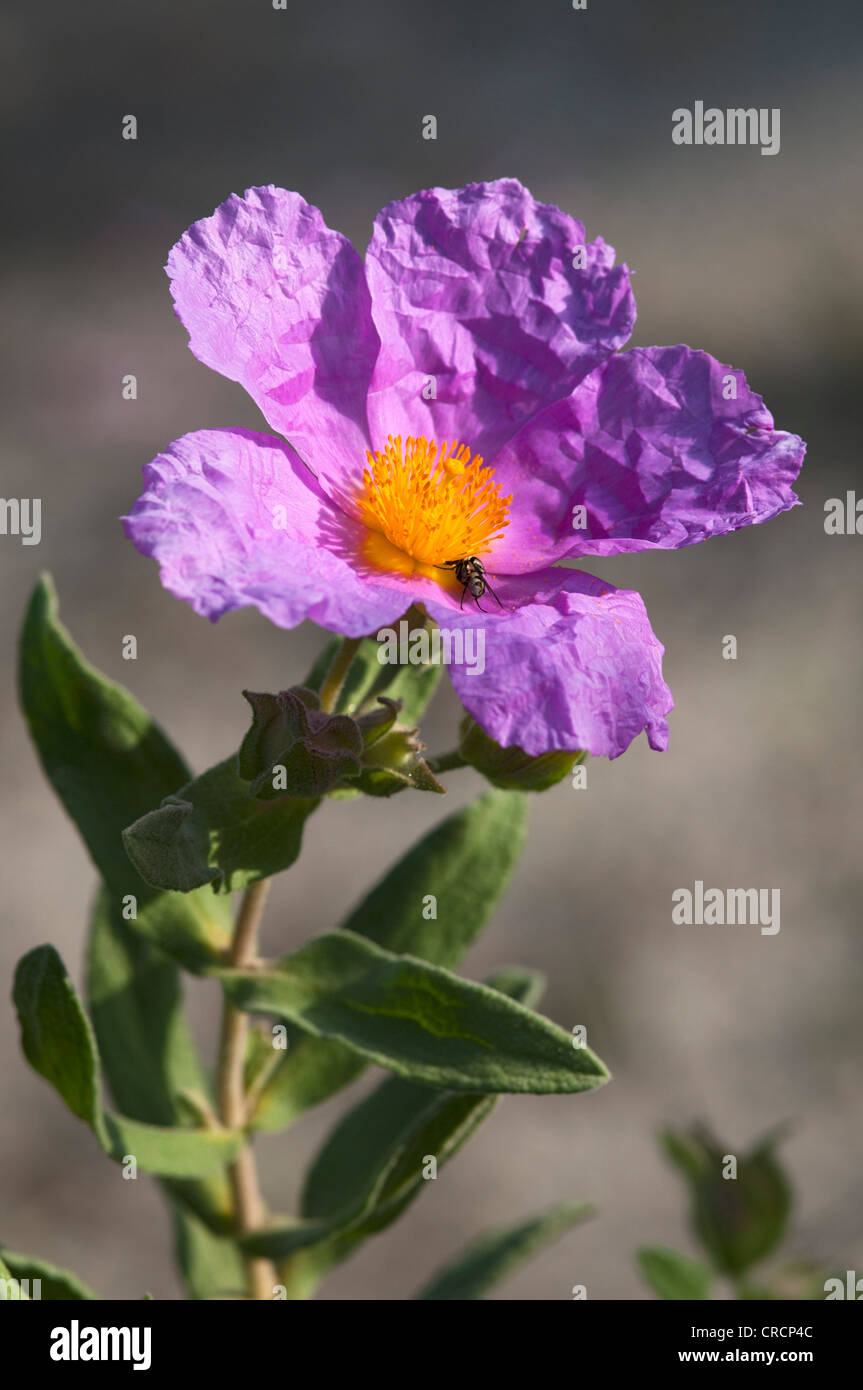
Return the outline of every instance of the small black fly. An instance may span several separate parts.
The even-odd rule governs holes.
[[[502,609],[503,606],[491,585],[487,580],[482,563],[475,555],[461,559],[448,562],[440,567],[454,570],[456,580],[463,585],[463,589],[460,606],[463,610],[464,595],[469,592],[474,599],[480,611],[485,612],[478,600],[488,591]]]

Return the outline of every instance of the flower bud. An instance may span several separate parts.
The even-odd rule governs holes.
[[[516,746],[501,748],[469,715],[461,723],[459,752],[466,762],[480,772],[493,786],[507,790],[543,791],[565,778],[573,767],[586,759],[587,753],[577,750],[557,750],[533,757]]]

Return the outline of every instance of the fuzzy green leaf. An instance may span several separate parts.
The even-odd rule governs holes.
[[[497,1103],[497,1096],[443,1094],[398,1078],[390,1078],[345,1117],[318,1156],[306,1181],[302,1221],[275,1225],[240,1241],[247,1252],[279,1258],[332,1236],[326,1260],[319,1260],[319,1272],[347,1256],[363,1239],[391,1224],[423,1186],[423,1156],[432,1151],[440,1166],[452,1156]]]
[[[56,595],[49,577],[44,577],[34,591],[22,628],[19,679],[23,708],[45,770],[69,813],[78,826],[105,881],[120,894],[131,891],[134,878],[121,843],[114,802],[122,797],[122,813],[131,819],[149,809],[165,795],[165,785],[172,791],[189,779],[184,763],[152,720],[127,691],[107,679],[86,663],[58,618]],[[134,814],[127,816],[132,800],[137,804]]]
[[[176,1261],[189,1295],[194,1300],[220,1299],[245,1296],[247,1284],[243,1261],[236,1243],[232,1240],[214,1235],[211,1230],[187,1211],[175,1206],[174,1215],[174,1248]]]
[[[285,797],[263,802],[251,797],[249,785],[238,775],[235,757],[230,757],[180,789],[177,794],[127,827],[122,836],[126,850],[142,877],[157,887],[185,892],[209,882],[221,892],[231,892],[289,867],[300,853],[305,820],[318,803],[317,799]]]
[[[437,1171],[456,1153],[497,1104],[499,1097],[436,1092],[397,1077],[389,1078],[343,1117],[325,1142],[307,1173],[301,1203],[303,1222],[272,1229],[251,1239],[250,1251],[279,1257],[318,1241],[324,1233],[330,1237],[314,1255],[314,1278],[318,1281],[334,1264],[350,1256],[365,1239],[387,1228],[424,1189],[426,1160],[434,1156]],[[542,977],[515,967],[499,971],[486,984],[530,1008],[542,992]]]
[[[488,1114],[498,1098],[480,1095],[462,1096],[438,1092],[394,1076],[386,1080],[343,1117],[323,1145],[307,1173],[301,1200],[301,1215],[318,1218],[336,1216],[342,1208],[363,1207],[366,1195],[375,1189],[383,1172],[389,1173],[382,1196],[384,1202],[400,1196],[404,1186],[420,1189],[422,1185],[422,1164],[426,1153],[436,1156],[439,1167],[473,1131],[473,1123],[465,1133],[465,1124],[481,1109],[477,1122]],[[486,985],[529,1007],[538,994],[539,980],[534,973],[510,969],[491,976]],[[399,1160],[395,1171],[390,1172],[394,1155]]]
[[[13,996],[20,1022],[22,1047],[29,1064],[56,1089],[73,1113],[90,1125],[105,1152],[120,1161],[130,1153],[143,1170],[177,1178],[204,1177],[219,1172],[244,1144],[243,1134],[232,1131],[216,1131],[158,1127],[102,1111],[101,1102],[101,1074],[99,1057],[93,1030],[55,948],[42,945],[24,956],[16,969]]]
[[[307,1109],[321,1103],[359,1077],[367,1065],[364,1058],[334,1040],[312,1036],[297,1028],[289,1028],[289,1045],[278,1064],[259,1092],[252,1121],[253,1127],[267,1131],[276,1131],[285,1128]]]
[[[184,1122],[181,1095],[188,1090],[207,1093],[207,1083],[185,1021],[181,979],[176,966],[148,944],[146,921],[162,905],[167,913],[186,899],[164,893],[146,905],[135,924],[125,921],[120,907],[103,888],[97,896],[91,917],[87,959],[86,994],[102,1064],[113,1100],[124,1116],[157,1125],[173,1126]],[[162,1179],[162,1184],[173,1205],[189,1208],[220,1235],[232,1227],[232,1197],[226,1174],[218,1173],[200,1180]]]
[[[524,844],[527,815],[527,798],[519,793],[491,791],[446,819],[420,840],[373,888],[342,924],[342,929],[361,935],[398,954],[408,953],[449,969],[458,964],[483,928],[504,891]]]
[[[158,909],[159,898],[144,907],[134,923],[124,920],[121,905],[104,888],[98,893],[91,916],[87,956],[86,997],[111,1095],[126,1116],[155,1124],[172,1125],[179,1118],[176,1098],[184,1089],[206,1090],[206,1082],[184,1017],[181,980],[175,965],[152,949],[145,937],[150,935],[141,921]]]
[[[189,774],[183,760],[148,714],[123,687],[107,679],[86,662],[59,620],[56,595],[47,575],[35,588],[21,633],[19,679],[22,706],[45,773],[80,832],[101,875],[117,899],[134,897],[139,918],[162,948],[189,958],[193,969],[217,958],[228,942],[228,910],[210,892],[160,903],[145,919],[143,911],[156,897],[152,886],[142,879],[128,859],[122,842],[122,829],[188,781]]]
[[[244,1141],[242,1134],[227,1130],[170,1128],[149,1125],[105,1112],[104,1119],[108,1140],[106,1151],[119,1162],[132,1155],[141,1169],[147,1172],[178,1178],[206,1177],[218,1173],[236,1156]]]
[[[93,860],[117,902],[134,900],[140,930],[166,951],[179,957],[194,970],[217,959],[228,943],[229,909],[210,892],[166,898],[140,877],[125,853],[122,829],[188,781],[189,774],[183,760],[145,710],[124,689],[88,665],[59,620],[56,595],[47,575],[33,593],[21,633],[19,679],[22,706],[45,773],[82,835]]]
[[[708,1300],[713,1274],[709,1267],[668,1247],[642,1247],[636,1253],[637,1262],[642,1276],[651,1289],[663,1300]]]
[[[523,1222],[495,1230],[476,1239],[452,1262],[439,1272],[414,1296],[421,1300],[454,1301],[482,1299],[487,1292],[522,1263],[593,1213],[593,1209],[588,1203],[562,1204]]]
[[[14,978],[13,997],[21,1028],[21,1046],[27,1061],[61,1096],[70,1110],[92,1128],[104,1145],[105,1137],[102,1114],[98,1053],[93,1031],[72,983],[55,948],[45,945],[30,951],[18,963]]]
[[[180,1119],[176,1098],[184,1088],[205,1089],[205,1082],[184,1017],[181,976],[169,954],[195,970],[218,959],[228,940],[230,904],[207,889],[186,895],[156,892],[139,877],[122,845],[122,828],[189,781],[190,773],[181,756],[129,693],[87,664],[59,619],[53,586],[46,576],[34,591],[22,633],[20,671],[21,702],[46,775],[77,825],[102,876],[113,886],[100,890],[91,919],[87,959],[87,994],[89,1009],[113,1100],[125,1116],[168,1127]],[[170,1199],[195,1210],[219,1230],[230,1224],[231,1199],[226,1177],[221,1173],[202,1180],[163,1180]]]
[[[334,932],[312,941],[295,954],[259,971],[225,970],[218,972],[228,997],[242,1010],[278,1016],[317,1036],[333,1038],[381,1066],[417,1082],[457,1091],[554,1093],[594,1089],[609,1076],[602,1063],[586,1048],[573,1048],[570,1034],[488,987],[473,983],[415,958],[394,955],[349,932]]]
[[[73,1273],[35,1257],[16,1252],[0,1245],[0,1260],[14,1279],[41,1280],[40,1297],[42,1301],[87,1301],[98,1300],[99,1296]]]
[[[490,918],[507,885],[524,844],[528,801],[524,795],[496,791],[487,793],[449,817],[420,839],[352,911],[342,927],[397,953],[408,953],[451,970],[458,964]],[[253,1123],[258,1128],[275,1131],[291,1123],[305,1109],[323,1101],[358,1077],[365,1065],[362,1058],[338,1042],[292,1031],[287,1053],[261,1092]],[[423,915],[434,910],[434,918]]]
[[[0,1301],[29,1301],[29,1296],[21,1287],[18,1279],[0,1257]]]

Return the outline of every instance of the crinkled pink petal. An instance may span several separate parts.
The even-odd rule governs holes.
[[[277,626],[291,628],[308,617],[323,627],[358,638],[396,619],[404,608],[399,592],[364,579],[344,556],[357,554],[365,534],[358,524],[330,504],[309,471],[280,439],[242,429],[198,431],[178,439],[144,469],[144,491],[124,521],[126,533],[142,553],[158,560],[163,586],[213,621],[231,609],[254,605]]]
[[[210,216],[194,224],[174,247],[167,264],[177,313],[190,335],[190,348],[202,362],[243,385],[258,405],[270,426],[286,436],[315,471],[361,476],[367,447],[366,396],[380,343],[371,318],[369,294],[360,257],[344,236],[328,228],[320,212],[295,193],[270,186],[248,189],[242,198],[234,194]]]
[[[614,267],[614,251],[600,239],[587,245],[583,225],[553,206],[541,204],[514,178],[449,190],[435,187],[390,204],[378,215],[365,262],[374,316],[382,345],[373,378],[368,407],[369,426],[377,449],[390,433],[460,440],[487,459],[531,414],[571,391],[574,383],[628,339],[635,321],[635,307],[626,266]],[[573,256],[584,247],[585,268],[573,267]],[[436,399],[425,399],[430,393],[429,378],[434,380]]]
[[[532,577],[538,580],[539,600],[521,608],[507,620],[485,625],[485,671],[471,674],[469,665],[451,665],[450,675],[461,702],[481,727],[503,747],[518,746],[533,757],[555,749],[579,749],[616,759],[644,729],[651,747],[663,751],[668,743],[667,715],[674,703],[662,676],[661,661],[664,649],[655,636],[639,594],[620,590],[582,571],[559,570]],[[476,615],[447,621],[447,627],[477,625]]]
[[[533,417],[492,460],[496,479],[505,493],[514,493],[510,525],[487,564],[514,574],[567,556],[604,555],[654,548],[676,548],[770,519],[798,503],[791,486],[801,468],[806,446],[796,435],[777,430],[760,396],[749,390],[744,375],[701,351],[678,347],[635,349],[611,358],[582,381],[570,395]]]

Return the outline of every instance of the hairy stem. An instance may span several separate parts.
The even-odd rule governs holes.
[[[379,673],[364,697],[358,713],[364,713],[374,708],[379,694],[387,690],[392,680],[392,673],[387,665],[383,665]],[[424,628],[431,632],[437,627],[436,621],[429,616],[420,605],[411,605],[393,627],[398,628],[402,620],[407,621],[409,633]]]
[[[467,762],[456,748],[448,752],[426,759],[427,767],[435,774],[468,766]]]
[[[322,710],[329,712],[333,710],[344,683],[346,676],[360,645],[362,638],[353,639],[343,638],[321,686],[319,694]]]
[[[242,1128],[246,1121],[246,1102],[244,1086],[244,1060],[249,1027],[248,1014],[236,1008],[226,997],[224,1001],[218,1067],[218,1098],[222,1124],[231,1129]],[[247,1144],[230,1166],[229,1174],[232,1187],[237,1228],[240,1233],[246,1233],[259,1228],[264,1222],[266,1211],[259,1185],[252,1145]],[[229,959],[231,966],[242,969],[256,960],[259,928],[270,883],[264,878],[246,889],[236,921]],[[250,1296],[256,1300],[270,1300],[278,1280],[274,1265],[267,1259],[248,1256],[245,1261]]]

